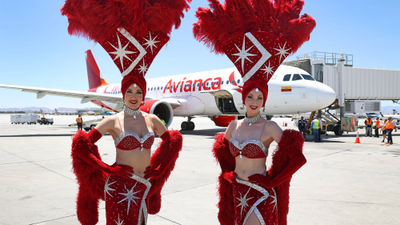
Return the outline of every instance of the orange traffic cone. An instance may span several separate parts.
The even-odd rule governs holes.
[[[355,143],[360,143],[359,133],[357,131],[357,135],[356,138]]]

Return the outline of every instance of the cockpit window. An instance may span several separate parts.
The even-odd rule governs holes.
[[[309,75],[303,74],[301,74],[305,80],[308,80],[315,81],[313,77]]]
[[[291,76],[291,74],[288,74],[283,77],[283,81],[289,81]]]
[[[303,78],[298,74],[294,74],[293,78],[292,79],[293,81],[302,80]]]

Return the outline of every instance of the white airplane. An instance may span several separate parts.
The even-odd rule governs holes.
[[[241,98],[241,94],[243,82],[239,72],[234,68],[226,69],[147,79],[147,91],[145,103],[141,108],[144,112],[155,114],[169,126],[174,116],[188,117],[188,121],[183,121],[180,127],[184,130],[194,130],[194,123],[190,120],[196,116],[208,116],[219,126],[227,126],[231,120],[245,113]],[[335,100],[336,95],[332,88],[315,80],[304,70],[294,67],[281,65],[274,74],[268,84],[269,92],[265,110],[262,114],[269,116],[277,114],[296,114],[318,110],[328,106]],[[41,98],[48,94],[70,97],[81,98],[81,102],[85,103],[90,101],[99,106],[116,112],[121,110],[122,106],[120,84],[108,84],[100,75],[100,71],[90,50],[88,49],[86,57],[89,85],[88,92],[7,85],[0,84],[0,88],[18,89],[27,92],[37,93],[37,98]]]

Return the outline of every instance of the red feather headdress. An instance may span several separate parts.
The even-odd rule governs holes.
[[[217,53],[225,53],[229,58],[233,62],[243,78],[244,84],[242,94],[243,104],[245,98],[249,92],[255,88],[259,88],[263,92],[264,98],[264,105],[267,98],[268,92],[268,87],[267,83],[279,66],[289,54],[293,53],[301,46],[303,42],[307,41],[311,32],[315,26],[315,20],[306,14],[299,17],[300,12],[304,4],[304,0],[226,0],[223,5],[217,0],[209,0],[210,4],[210,8],[199,8],[195,15],[200,19],[194,25],[193,29],[194,35],[197,40],[205,43],[213,51]]]
[[[122,82],[121,89],[123,96],[129,85],[136,83],[140,86],[145,96],[146,90],[146,83],[144,77],[151,63],[162,47],[168,42],[170,33],[173,26],[179,28],[184,9],[188,10],[190,0],[67,0],[61,10],[63,15],[67,15],[69,23],[68,30],[71,35],[81,35],[97,42],[108,52],[119,69],[124,78]]]

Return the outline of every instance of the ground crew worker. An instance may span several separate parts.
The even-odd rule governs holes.
[[[366,136],[372,137],[372,121],[370,117],[368,117],[364,122],[364,123],[366,127]]]
[[[314,142],[319,142],[321,141],[320,137],[320,133],[319,133],[321,128],[321,124],[320,117],[317,116],[312,122],[311,125],[313,136]]]
[[[83,122],[82,118],[80,114],[79,113],[77,119],[76,117],[76,121],[78,128],[78,130],[82,130],[82,126]]]
[[[305,121],[303,116],[301,116],[301,118],[298,122],[298,128],[299,130],[303,135],[304,140],[306,137],[305,138],[306,132],[306,121]]]
[[[318,116],[317,118],[319,119],[319,123],[318,136],[319,141],[321,141],[321,134],[322,132],[321,131],[323,126],[321,117]]]
[[[378,117],[375,122],[374,129],[375,127],[375,137],[379,138],[379,132],[380,124],[380,120]]]
[[[394,128],[395,129],[396,124],[392,119],[392,117],[388,117],[388,122],[387,120],[385,127],[386,125],[387,134],[388,138],[388,142],[386,143],[390,144],[393,144],[392,136],[392,132]]]
[[[385,119],[382,125],[381,131],[382,129],[383,138],[382,142],[384,142],[386,138],[386,132],[387,134],[386,127],[387,119]]]

